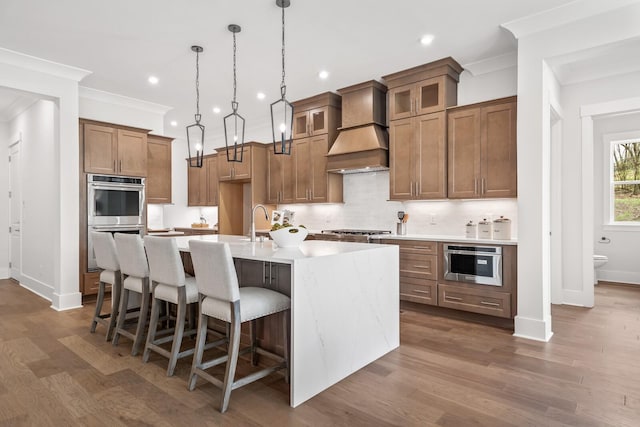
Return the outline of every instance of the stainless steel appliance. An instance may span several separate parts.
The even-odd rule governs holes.
[[[87,205],[88,225],[139,225],[144,223],[145,187],[145,178],[87,174]]]
[[[447,280],[494,286],[502,286],[502,247],[487,246],[464,244],[443,244],[443,258],[444,278]]]
[[[391,231],[387,230],[369,230],[347,229],[337,229],[335,230],[322,230],[321,234],[317,234],[313,237],[317,240],[343,241],[346,242],[357,242],[368,243],[371,236],[386,234],[391,234]]]
[[[91,233],[93,231],[130,233],[143,234],[145,227],[145,178],[88,174],[87,179],[87,264],[89,272],[97,269],[93,248]]]

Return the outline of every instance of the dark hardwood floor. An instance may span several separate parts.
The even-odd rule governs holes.
[[[180,360],[174,377],[166,378],[166,360],[153,353],[148,365],[129,355],[131,341],[122,339],[118,348],[104,341],[104,329],[100,325],[95,335],[88,332],[94,306],[88,303],[84,308],[60,313],[49,308],[49,303],[8,280],[0,280],[0,426],[165,426],[264,425],[429,426],[640,426],[640,287],[606,284],[596,286],[596,308],[590,309],[566,306],[552,307],[554,337],[548,344],[513,337],[509,331],[405,310],[401,315],[401,347],[295,409],[289,408],[287,387],[281,376],[272,376],[232,392],[228,413],[218,413],[220,390],[201,382],[193,393],[186,390],[190,359]]]

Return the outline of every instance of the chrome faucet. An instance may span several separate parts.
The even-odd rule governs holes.
[[[251,218],[250,235],[250,239],[251,243],[256,241],[255,226],[255,212],[257,208],[261,208],[264,212],[266,221],[267,220],[269,220],[267,209],[262,204],[258,204],[253,207],[253,208],[251,212]]]

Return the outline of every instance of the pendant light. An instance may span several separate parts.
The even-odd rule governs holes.
[[[195,123],[186,127],[189,161],[189,167],[202,167],[203,163],[204,137],[205,128],[204,125],[200,124],[201,116],[199,112],[199,53],[203,52],[203,47],[195,45],[191,46],[191,50],[196,53],[196,106]],[[196,156],[191,156],[193,152]]]
[[[271,114],[274,154],[281,154],[290,155],[291,151],[293,116],[293,107],[291,103],[287,101],[286,96],[285,73],[285,8],[290,7],[290,0],[276,0],[276,5],[282,9],[282,80],[280,88],[281,98],[271,104]]]
[[[225,141],[227,157],[228,162],[243,162],[244,133],[245,127],[245,119],[237,113],[238,105],[236,98],[237,87],[236,80],[236,34],[240,32],[242,28],[238,25],[232,24],[228,26],[228,30],[233,33],[233,90],[232,113],[224,117],[224,123]]]

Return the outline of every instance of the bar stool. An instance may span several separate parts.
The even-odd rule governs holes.
[[[228,243],[199,241],[191,240],[189,244],[199,292],[199,310],[196,345],[188,386],[188,390],[194,390],[198,376],[212,383],[222,389],[220,412],[227,411],[231,391],[262,378],[280,369],[286,369],[285,378],[288,382],[289,370],[288,350],[289,340],[288,320],[291,302],[289,297],[272,290],[256,287],[239,287],[237,276]],[[283,357],[257,347],[257,343],[254,335],[256,319],[284,311],[286,311],[283,324],[285,341]],[[240,346],[241,323],[251,321],[251,346],[241,352],[251,351],[253,363],[256,353],[270,357],[279,363],[235,380],[235,374]],[[207,325],[209,317],[227,322],[230,326],[230,337],[223,338],[218,344],[228,343],[227,355],[202,362],[207,336]],[[204,370],[226,362],[226,369],[224,383]]]
[[[123,278],[121,302],[117,324],[112,341],[112,346],[117,346],[121,335],[131,339],[133,344],[131,353],[132,357],[138,354],[139,348],[143,341],[149,306],[150,295],[149,284],[149,268],[142,238],[137,234],[115,233],[115,244]],[[129,298],[131,291],[140,294],[141,304],[137,320],[136,332],[132,333],[124,328],[128,310]]]
[[[103,232],[91,231],[92,238],[97,267],[101,268],[95,313],[90,328],[90,333],[95,333],[98,322],[107,327],[105,341],[111,340],[111,334],[116,324],[118,314],[120,295],[122,286],[121,277],[120,266],[118,261],[114,239],[110,232]],[[101,314],[104,301],[105,288],[108,283],[112,288],[112,306],[111,313]]]
[[[184,331],[187,306],[198,302],[198,291],[195,278],[185,276],[183,264],[177,246],[175,238],[151,236],[144,236],[144,243],[149,263],[152,299],[152,305],[149,328],[142,360],[146,364],[152,350],[169,359],[167,376],[172,376],[178,359],[193,355],[193,348],[180,352],[183,334],[193,335],[195,330]],[[159,314],[162,302],[169,302],[177,305],[176,314],[176,322],[173,335],[156,338]],[[171,352],[166,350],[159,345],[172,342]]]

